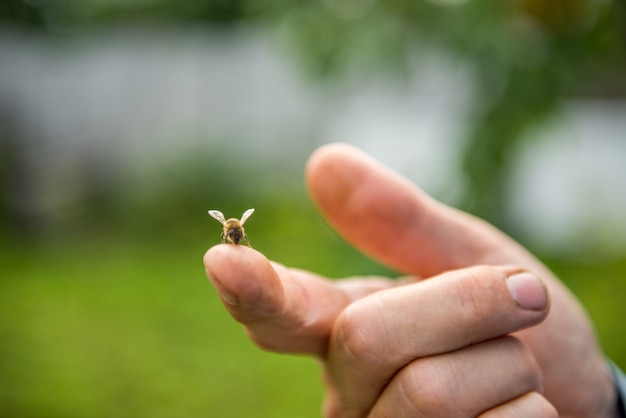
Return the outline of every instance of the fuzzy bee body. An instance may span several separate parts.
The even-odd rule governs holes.
[[[209,215],[220,222],[223,226],[223,230],[221,234],[222,243],[228,241],[236,245],[240,244],[242,240],[246,241],[247,246],[251,247],[250,241],[245,233],[243,225],[255,210],[252,208],[245,211],[242,216],[241,220],[234,218],[225,219],[224,215],[219,210],[208,210]]]

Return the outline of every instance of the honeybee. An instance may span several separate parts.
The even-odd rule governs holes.
[[[255,209],[254,208],[250,208],[243,213],[241,220],[234,218],[225,219],[224,215],[219,210],[209,210],[208,214],[223,225],[223,230],[221,234],[222,243],[226,243],[226,240],[236,245],[238,245],[242,239],[245,239],[248,247],[251,247],[249,240],[244,230],[243,226],[246,221],[253,213]]]

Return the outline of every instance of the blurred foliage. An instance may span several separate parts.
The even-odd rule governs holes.
[[[309,359],[271,355],[256,349],[222,307],[204,276],[201,261],[203,247],[199,245],[180,248],[180,243],[166,239],[134,241],[123,239],[38,248],[35,252],[2,248],[3,279],[0,284],[0,406],[3,417],[199,417],[203,416],[280,417],[290,416],[319,417],[321,390],[314,362]]]
[[[529,128],[544,121],[556,111],[563,100],[577,95],[622,96],[626,95],[626,11],[623,1],[569,0],[515,0],[504,2],[495,0],[325,0],[302,2],[287,0],[254,0],[174,1],[170,0],[105,2],[91,0],[24,1],[12,0],[0,6],[1,20],[26,22],[54,33],[78,33],[103,24],[146,19],[181,23],[198,22],[235,26],[243,24],[263,24],[280,34],[298,51],[312,73],[328,77],[342,74],[391,72],[397,78],[433,51],[444,51],[467,64],[474,71],[475,93],[468,116],[469,123],[463,160],[459,162],[466,174],[467,188],[461,206],[506,229],[506,218],[502,205],[507,199],[510,163]]]
[[[0,23],[18,25],[41,27],[43,23],[40,18],[38,9],[29,3],[21,0],[4,0],[0,5]]]
[[[215,24],[229,24],[240,20],[243,16],[242,1],[232,0],[192,1],[177,2],[169,0],[141,1],[93,1],[71,0],[46,1],[38,0],[26,1],[18,0],[6,0],[0,7],[0,20],[9,23],[26,25],[39,28],[53,32],[66,33],[74,33],[83,31],[100,24],[108,24],[132,20],[145,20],[149,19],[188,22],[205,22]]]
[[[327,0],[294,6],[287,1],[277,2],[288,11],[284,24],[288,35],[299,42],[299,49],[319,74],[392,70],[396,76],[415,62],[428,56],[429,51],[444,51],[468,64],[473,71],[476,89],[468,117],[470,126],[461,163],[467,178],[466,196],[460,206],[506,229],[506,219],[502,205],[507,199],[509,168],[521,141],[530,139],[526,131],[551,116],[565,99],[581,95],[601,97],[626,96],[626,12],[623,2],[599,2],[591,0],[569,0],[547,1],[524,0],[505,2],[494,0],[458,1],[433,0],[429,1],[401,0],[379,1],[357,0],[345,2]],[[343,8],[346,4],[355,6],[350,16]],[[356,9],[360,4],[364,8],[360,15]]]

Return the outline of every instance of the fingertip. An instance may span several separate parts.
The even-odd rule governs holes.
[[[204,255],[203,260],[207,276],[218,292],[218,294],[238,320],[242,319],[240,315],[261,312],[265,310],[275,310],[278,299],[282,294],[282,284],[270,262],[263,254],[249,247],[229,244],[219,244],[209,249]],[[236,305],[236,312],[233,310]]]
[[[245,250],[243,247],[239,248],[235,248],[235,246],[227,244],[218,244],[208,249],[203,256],[203,262],[208,279],[214,283],[220,277],[224,277],[226,272],[231,271],[235,266],[243,264],[240,250]]]
[[[344,190],[347,179],[346,175],[355,172],[352,170],[343,170],[346,165],[350,165],[350,161],[354,154],[361,151],[347,144],[339,143],[334,143],[325,145],[319,148],[310,156],[305,169],[305,176],[308,188],[314,200],[319,205],[323,206],[341,195],[336,190]],[[334,179],[330,183],[328,179]]]
[[[331,143],[323,145],[316,149],[311,155],[307,164],[307,170],[314,170],[327,163],[338,158],[351,157],[357,155],[366,156],[365,153],[356,147],[346,143],[336,142],[338,143]]]
[[[203,262],[208,272],[214,269],[221,270],[231,269],[250,263],[258,262],[259,258],[266,259],[263,255],[257,251],[249,247],[229,244],[218,244],[208,249],[203,256]]]
[[[312,154],[307,165],[306,174],[308,188],[312,198],[331,226],[348,241],[364,252],[393,268],[416,274],[421,273],[412,268],[415,263],[415,248],[423,247],[414,243],[421,238],[412,231],[426,225],[429,214],[424,209],[425,195],[407,180],[354,146],[342,143],[335,143],[322,146]]]

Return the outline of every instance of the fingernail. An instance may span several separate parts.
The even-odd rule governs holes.
[[[221,299],[226,303],[233,306],[238,305],[238,300],[236,296],[230,293],[225,291],[222,289],[218,289],[218,295],[219,293]]]
[[[513,275],[507,278],[507,286],[511,295],[520,307],[527,310],[542,311],[546,309],[549,302],[547,289],[542,281],[535,275],[529,272],[522,272]]]
[[[213,275],[211,275],[207,270],[207,276],[217,291],[220,298],[226,303],[230,305],[238,305],[238,298],[233,294],[229,292],[225,289],[217,278]]]

